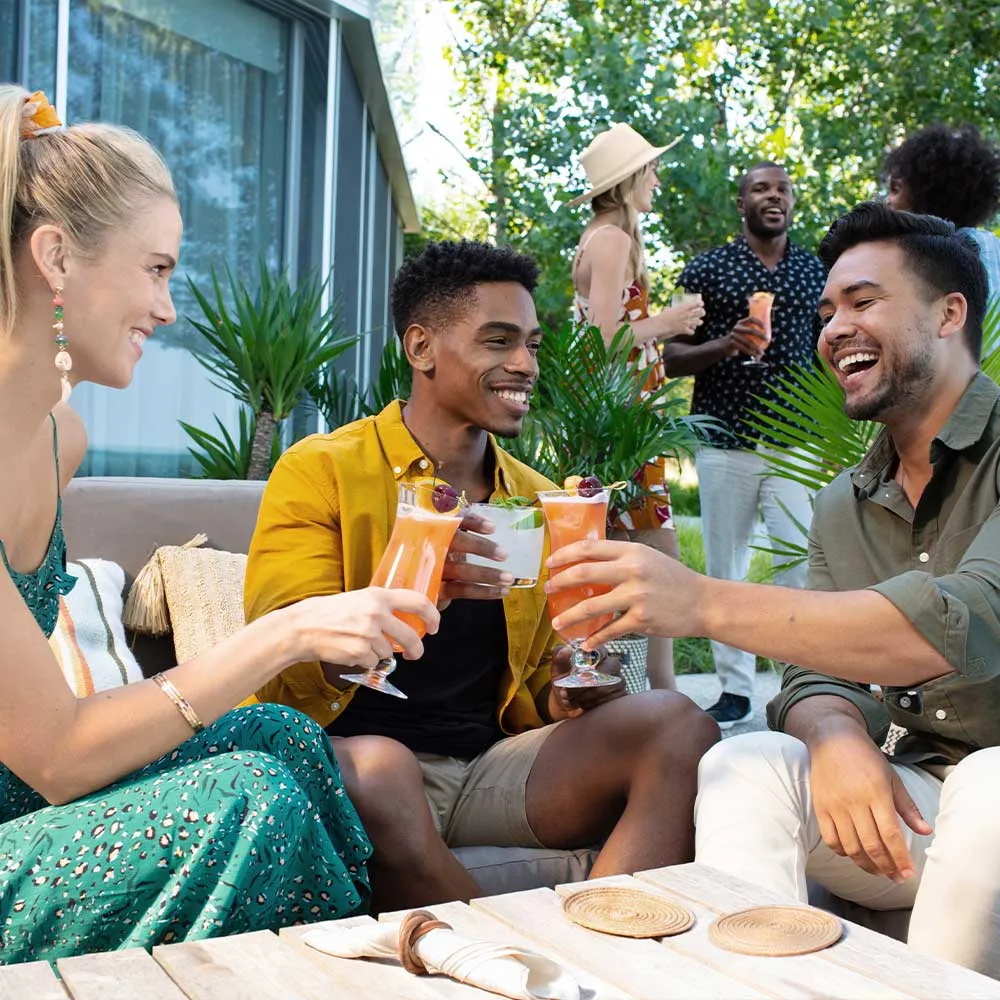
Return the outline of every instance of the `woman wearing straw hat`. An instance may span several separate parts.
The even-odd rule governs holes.
[[[586,193],[566,203],[572,207],[590,200],[593,214],[582,234],[572,266],[575,320],[597,326],[608,344],[624,324],[630,327],[634,344],[649,370],[648,386],[660,384],[666,377],[657,345],[663,340],[692,333],[701,322],[705,310],[700,296],[690,296],[680,304],[650,315],[648,300],[649,282],[639,216],[651,210],[653,193],[659,185],[655,161],[675,143],[656,148],[628,125],[619,122],[597,136],[579,157],[591,187]],[[619,525],[632,538],[677,558],[678,550],[671,514],[663,457],[647,464],[642,472],[649,494],[641,506],[623,514]],[[671,639],[650,637],[647,670],[651,688],[675,688]]]

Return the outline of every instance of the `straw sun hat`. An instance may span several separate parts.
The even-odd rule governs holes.
[[[575,206],[590,200],[614,187],[651,162],[680,141],[680,136],[665,146],[655,147],[627,124],[617,122],[607,130],[597,135],[579,157],[591,187],[586,193],[566,202],[566,206]]]

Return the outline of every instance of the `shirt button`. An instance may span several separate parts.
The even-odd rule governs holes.
[[[944,720],[947,716],[947,712],[943,709],[938,709],[935,713],[935,717],[939,720]]]
[[[403,472],[400,466],[393,466],[393,471],[395,475],[399,475]]]
[[[421,459],[418,466],[422,469],[426,469],[429,465],[429,461],[425,459]]]
[[[902,696],[899,700],[900,706],[905,709],[909,708],[911,704],[911,699],[907,696]]]
[[[335,712],[340,710],[342,704],[338,701],[330,702],[330,709]]]
[[[930,557],[927,552],[921,552],[918,557],[918,560],[922,563],[927,563]]]

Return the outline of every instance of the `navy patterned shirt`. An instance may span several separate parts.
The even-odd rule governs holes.
[[[816,256],[788,242],[785,254],[774,271],[770,271],[760,260],[741,234],[728,244],[698,255],[682,272],[677,283],[689,292],[703,295],[706,317],[691,339],[698,344],[726,336],[741,318],[748,316],[747,297],[754,291],[772,291],[775,295],[772,311],[772,340],[763,357],[768,366],[746,366],[747,355],[740,353],[721,360],[695,376],[691,413],[712,416],[728,427],[732,435],[716,435],[716,444],[722,447],[751,446],[758,436],[746,421],[748,413],[760,407],[754,398],[774,399],[773,382],[792,365],[812,364],[821,325],[816,308],[826,280],[825,269]]]

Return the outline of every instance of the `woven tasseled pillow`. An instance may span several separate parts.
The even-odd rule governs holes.
[[[181,664],[197,656],[237,631],[244,625],[243,592],[247,558],[245,554],[200,548],[206,539],[201,535],[182,546],[162,546],[155,551],[149,562],[139,573],[131,589],[125,611],[125,624],[134,631],[154,635],[172,634],[177,663]]]

